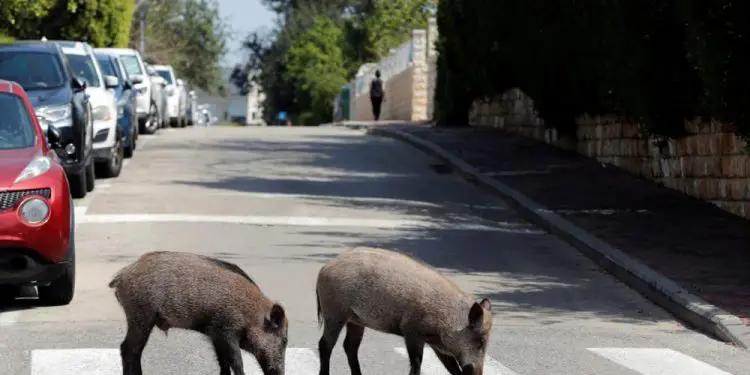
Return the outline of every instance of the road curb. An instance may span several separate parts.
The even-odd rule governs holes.
[[[721,340],[748,349],[750,345],[750,329],[743,324],[740,318],[725,311],[693,295],[673,281],[591,234],[508,186],[482,174],[466,162],[433,143],[399,130],[374,127],[367,129],[367,134],[392,138],[405,142],[424,152],[440,159],[466,180],[503,199],[535,224],[566,241],[600,266],[631,287],[684,322]]]

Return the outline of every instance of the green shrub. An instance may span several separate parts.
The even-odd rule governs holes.
[[[438,13],[439,41],[438,80],[435,100],[438,125],[453,125],[466,122],[470,103],[477,99],[497,97],[511,87],[519,87],[534,99],[535,106],[546,123],[568,133],[575,131],[575,119],[581,115],[617,115],[627,120],[643,124],[650,134],[678,137],[685,134],[684,122],[701,116],[735,126],[740,134],[749,135],[750,72],[746,69],[750,60],[750,27],[743,19],[750,9],[750,3],[725,0],[707,2],[703,0],[608,0],[596,2],[575,2],[556,0],[479,0],[475,1],[445,0],[439,2]]]

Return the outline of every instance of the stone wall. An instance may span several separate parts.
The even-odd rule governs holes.
[[[409,41],[394,51],[386,58],[361,71],[352,83],[352,87],[362,87],[352,93],[351,100],[351,121],[365,121],[374,120],[369,99],[369,82],[374,76],[375,69],[380,69],[383,74],[384,87],[386,94],[385,101],[382,106],[380,120],[424,121],[432,118],[432,92],[434,92],[434,79],[435,73],[433,48],[428,48],[428,30],[417,29],[413,31]],[[408,47],[409,56],[407,64],[400,64],[399,55],[403,53],[404,47]],[[431,31],[432,41],[436,36],[436,27],[433,20],[430,24],[435,29]],[[393,65],[399,67],[394,70]]]
[[[543,120],[538,117],[533,107],[533,100],[515,88],[492,102],[475,102],[470,116],[472,124],[499,127],[511,132],[534,138],[556,146],[575,150],[584,155],[624,169],[695,197],[709,201],[727,211],[750,219],[750,158],[741,140],[721,124],[713,123],[702,128],[695,123],[686,124],[690,135],[680,140],[670,140],[664,148],[657,147],[655,139],[642,137],[637,125],[619,122],[612,118],[599,117],[595,118],[583,117],[579,119],[577,133],[575,139],[562,139],[554,129],[545,129]]]
[[[385,100],[381,106],[381,120],[400,120],[411,121],[412,116],[413,80],[413,67],[410,67],[396,74],[386,81],[384,87],[386,94]],[[373,120],[372,109],[368,91],[366,95],[357,96],[352,103],[352,119],[355,121],[369,121]]]

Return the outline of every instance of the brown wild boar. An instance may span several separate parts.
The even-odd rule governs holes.
[[[221,375],[231,375],[230,369],[237,375],[245,375],[241,350],[245,350],[255,356],[264,374],[283,375],[287,342],[288,322],[283,307],[267,298],[249,276],[234,264],[205,256],[182,252],[161,251],[145,253],[137,260],[116,273],[108,287],[115,289],[115,296],[125,313],[127,322],[127,334],[120,348],[124,375],[142,375],[141,356],[154,325],[166,333],[170,327],[196,331],[204,334],[211,340],[219,363]]]
[[[318,275],[316,289],[318,321],[324,328],[319,344],[320,375],[329,375],[331,353],[344,326],[348,329],[343,344],[352,375],[362,375],[357,353],[366,328],[397,335],[403,337],[411,366],[410,375],[419,375],[425,343],[430,346],[451,375],[469,374],[482,375],[486,349],[492,327],[491,304],[487,298],[477,302],[454,283],[435,270],[405,255],[392,251],[374,248],[360,247],[346,251],[322,267]]]

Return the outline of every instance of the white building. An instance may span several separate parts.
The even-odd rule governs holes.
[[[232,69],[224,68],[222,71],[227,89],[227,97],[214,96],[210,96],[204,93],[199,93],[199,104],[210,104],[215,110],[214,115],[219,118],[219,121],[231,121],[246,125],[253,125],[260,126],[265,125],[262,112],[264,96],[255,84],[247,95],[241,95],[240,91],[230,80]]]

